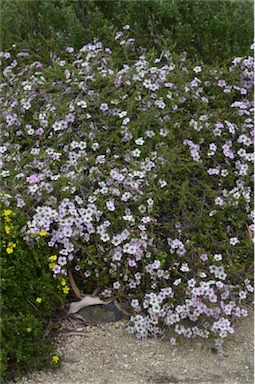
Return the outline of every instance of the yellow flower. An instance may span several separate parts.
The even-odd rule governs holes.
[[[13,253],[13,248],[17,247],[16,246],[16,244],[12,242],[9,242],[7,247],[6,250],[7,254],[9,254]]]
[[[7,225],[5,225],[5,228],[4,226],[6,234],[9,234],[10,232],[10,227]]]
[[[59,357],[57,355],[53,355],[55,356],[52,356],[52,362],[57,364],[59,361]]]
[[[67,285],[66,284],[66,280],[64,279],[62,279],[61,284],[63,286]]]
[[[4,214],[3,212],[4,216],[8,216],[11,215],[12,212],[11,209],[8,209],[4,210]]]
[[[49,268],[52,269],[53,269],[53,268],[55,265],[55,263],[53,262],[51,263],[49,263]]]
[[[25,330],[29,333],[32,331],[32,327],[31,329],[30,327]]]
[[[37,296],[36,301],[37,303],[41,303],[42,302],[42,298],[38,297]]]
[[[64,294],[68,294],[70,290],[71,289],[67,286],[64,286],[63,288],[63,292]]]
[[[53,255],[49,257],[49,260],[52,261],[56,261],[57,259],[57,255]]]
[[[39,236],[43,237],[46,236],[47,236],[47,232],[45,231],[41,231],[40,233],[39,231]]]

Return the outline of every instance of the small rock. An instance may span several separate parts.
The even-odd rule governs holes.
[[[113,302],[108,304],[93,305],[86,307],[82,308],[81,310],[77,312],[77,319],[81,316],[86,324],[92,326],[99,324],[111,322],[117,322],[123,319],[127,319],[127,316],[117,309]],[[76,314],[73,314],[74,319],[76,316]],[[120,325],[116,326],[117,327]]]

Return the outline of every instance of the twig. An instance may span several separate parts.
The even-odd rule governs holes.
[[[100,291],[100,287],[98,287],[93,291],[92,296],[93,297],[95,297],[98,293]]]
[[[74,292],[79,299],[83,299],[81,298],[83,297],[77,286],[75,282],[70,268],[68,270],[68,274],[70,282],[71,285]]]
[[[37,312],[42,313],[30,300],[27,300],[28,302]]]
[[[248,233],[248,235],[250,240],[253,241],[253,234],[248,224],[246,223],[245,222]]]

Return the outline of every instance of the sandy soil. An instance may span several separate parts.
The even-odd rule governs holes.
[[[253,384],[254,380],[253,374],[254,366],[253,312],[251,309],[249,317],[244,319],[241,324],[237,327],[235,340],[226,344],[223,355],[211,353],[211,345],[208,340],[188,340],[177,346],[172,346],[169,341],[170,334],[162,339],[152,339],[140,340],[125,331],[126,322],[123,321],[90,327],[84,327],[83,336],[60,334],[58,341],[58,349],[62,357],[61,369],[50,372],[36,372],[28,378],[24,378],[19,384],[79,384],[174,384],[178,383],[187,384],[195,383],[200,384]]]

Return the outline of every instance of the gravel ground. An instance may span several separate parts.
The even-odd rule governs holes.
[[[244,319],[241,324],[237,327],[235,340],[228,343],[225,347],[223,355],[212,353],[208,340],[188,340],[177,346],[172,346],[169,341],[171,335],[167,335],[162,339],[153,339],[139,340],[125,331],[126,322],[123,321],[90,327],[84,327],[84,336],[61,334],[58,339],[58,350],[62,357],[61,369],[49,372],[36,372],[28,378],[24,378],[19,384],[117,384],[173,384],[177,383],[188,384],[196,383],[201,384],[254,384],[253,373],[254,350],[253,333],[253,312],[251,309],[249,317]]]

